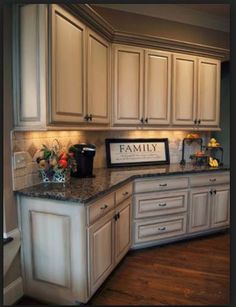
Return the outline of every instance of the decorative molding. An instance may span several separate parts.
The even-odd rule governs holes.
[[[23,281],[21,277],[19,277],[14,281],[4,288],[3,292],[4,296],[4,305],[12,305],[23,296],[24,292],[23,291]]]
[[[146,48],[157,48],[160,50],[165,50],[184,53],[216,58],[224,61],[229,59],[230,53],[228,49],[221,48],[205,45],[183,41],[147,35],[142,35],[126,32],[119,31],[113,28],[111,24],[109,23],[98,13],[88,4],[64,4],[63,6],[71,11],[75,15],[83,19],[84,22],[91,27],[100,34],[104,36],[112,43],[122,43],[136,46],[140,46]]]

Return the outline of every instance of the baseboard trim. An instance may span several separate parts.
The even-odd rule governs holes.
[[[18,278],[7,286],[8,287],[5,287],[3,292],[4,294],[4,305],[12,305],[23,296],[23,281],[21,277]]]

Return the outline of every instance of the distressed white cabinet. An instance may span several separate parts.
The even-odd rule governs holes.
[[[15,53],[13,57],[14,77],[14,109],[15,127],[19,129],[41,129],[46,130],[54,126],[61,127],[65,126],[76,127],[83,126],[90,128],[92,123],[107,125],[110,119],[109,113],[110,89],[110,43],[86,26],[76,17],[59,5],[31,4],[33,5],[23,5],[14,10],[14,32],[13,49]]]
[[[114,45],[113,49],[114,63],[114,87],[113,98],[114,102],[113,117],[114,115],[113,124],[133,125],[140,125],[144,126],[153,125],[165,125],[169,124],[170,118],[170,83],[171,61],[171,54],[167,52],[118,45]]]
[[[214,187],[212,196],[213,196],[212,206],[211,217],[211,227],[217,227],[228,226],[230,222],[230,188],[227,184],[226,186],[220,186]]]
[[[220,61],[215,59],[203,58],[181,54],[173,54],[173,74],[172,79],[173,83],[172,88],[172,121],[173,125],[196,127],[196,128],[205,127],[219,127],[220,105]]]

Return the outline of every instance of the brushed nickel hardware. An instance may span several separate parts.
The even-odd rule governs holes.
[[[158,227],[158,230],[162,231],[166,230],[166,227],[164,226],[162,227]]]
[[[158,205],[161,207],[164,207],[168,204],[164,203],[159,203]]]
[[[165,184],[159,184],[160,188],[161,187],[167,186],[166,182]]]

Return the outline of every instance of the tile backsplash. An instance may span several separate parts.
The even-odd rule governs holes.
[[[13,156],[14,152],[26,152],[26,167],[18,169],[13,169],[12,171],[14,190],[18,190],[22,188],[40,183],[40,178],[38,170],[38,166],[35,160],[37,150],[41,148],[42,144],[49,146],[51,146],[54,140],[57,139],[62,149],[68,149],[71,145],[79,143],[91,143],[96,145],[96,154],[94,160],[94,168],[106,167],[106,162],[105,139],[108,138],[169,138],[170,163],[179,163],[182,155],[182,139],[190,132],[186,131],[58,131],[36,132],[24,132],[12,131],[11,139],[12,155]],[[198,146],[197,143],[193,146],[185,148],[192,151],[190,152],[186,152],[186,157],[189,157],[190,153],[197,150]],[[210,132],[199,133],[206,143],[210,137]]]

